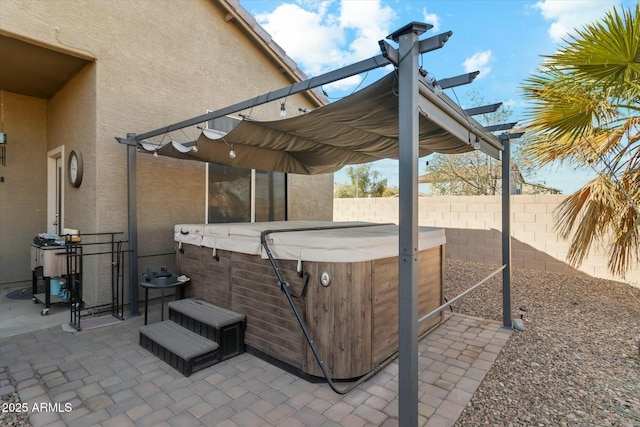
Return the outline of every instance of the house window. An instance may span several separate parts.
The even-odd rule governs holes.
[[[286,220],[286,175],[283,173],[234,168],[227,166],[212,164],[208,164],[208,190],[207,213],[208,223],[215,223],[269,221]]]
[[[522,194],[522,184],[520,183],[516,183],[515,185],[515,189],[514,194],[518,195]]]
[[[261,222],[266,221],[277,221],[286,219],[286,176],[284,173],[264,171],[255,171],[255,221]]]

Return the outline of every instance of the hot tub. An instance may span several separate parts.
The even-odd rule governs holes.
[[[191,278],[186,293],[248,316],[244,342],[251,350],[275,359],[304,374],[323,376],[283,290],[260,238],[264,230],[271,230],[264,238],[283,278],[288,284],[296,305],[331,376],[337,379],[357,378],[371,371],[397,351],[398,311],[398,227],[393,225],[353,222],[286,221],[282,222],[215,224],[179,224],[175,226],[175,239],[178,243],[177,260],[178,272]],[[426,314],[443,303],[444,229],[419,227],[419,316]],[[421,324],[419,331],[424,334],[442,320],[442,313]]]

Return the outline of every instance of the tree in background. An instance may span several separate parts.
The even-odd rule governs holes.
[[[478,150],[465,153],[452,155],[435,153],[428,157],[426,165],[426,174],[420,177],[420,182],[430,184],[431,193],[437,195],[495,195],[501,193],[501,162]],[[512,114],[512,110],[508,106],[502,105],[499,110],[493,113],[485,114],[475,117],[484,126],[507,123]],[[472,91],[469,96],[472,106],[480,106],[486,104],[482,95],[476,91]],[[517,149],[513,157],[513,172],[521,180]]]
[[[335,195],[339,198],[362,197],[380,197],[387,196],[386,192],[387,188],[387,179],[380,180],[380,175],[378,171],[374,170],[372,172],[370,165],[364,164],[365,165],[350,166],[345,170],[351,181],[351,185],[342,186],[337,190]]]
[[[556,226],[562,238],[571,238],[568,262],[579,266],[588,255],[592,245],[609,236],[613,237],[614,244],[607,248],[609,269],[614,274],[624,277],[624,273],[640,260],[640,3],[636,3],[635,10],[622,8],[621,13],[615,8],[600,21],[586,26],[568,39],[553,55],[547,56],[537,72],[528,78],[523,85],[525,96],[534,103],[528,117],[527,130],[531,137],[523,151],[541,166],[557,161],[566,162],[577,167],[591,167],[598,176],[563,201],[556,212]]]
[[[453,155],[435,154],[429,157],[426,167],[427,174],[419,178],[420,182],[430,184],[431,193],[435,195],[497,195],[497,186],[501,176],[501,167],[499,162],[479,150],[466,153]]]

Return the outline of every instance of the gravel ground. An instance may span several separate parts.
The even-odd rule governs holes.
[[[640,426],[640,353],[638,341],[640,334],[640,289],[618,282],[592,278],[585,275],[570,275],[548,272],[517,269],[512,274],[512,305],[516,314],[520,306],[525,305],[528,311],[524,319],[525,331],[514,333],[457,422],[456,426],[502,425],[509,426]],[[501,274],[454,304],[455,311],[474,316],[502,321]],[[451,298],[485,277],[497,267],[449,260],[446,269],[446,295]]]
[[[526,306],[525,331],[514,333],[456,424],[462,426],[640,426],[640,352],[637,341],[640,334],[640,289],[617,282],[591,278],[585,275],[568,275],[550,272],[515,269],[512,275],[512,301],[515,314],[520,305]],[[502,321],[501,279],[499,275],[453,305],[455,311],[474,316]],[[451,298],[487,276],[496,267],[452,260],[448,260],[445,272],[446,296]],[[27,417],[4,413],[0,417],[0,426],[30,426]],[[17,393],[1,397],[0,402],[18,402]],[[7,381],[3,371],[0,380]]]
[[[20,405],[20,400],[17,392],[12,392],[12,393],[1,396],[0,401],[4,408],[5,404],[10,406],[0,412],[0,426],[5,427],[31,427],[27,412],[17,412],[11,409]]]

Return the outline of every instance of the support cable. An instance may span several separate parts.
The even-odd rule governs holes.
[[[474,290],[487,281],[495,276],[506,268],[506,263],[493,272],[488,276],[470,288],[448,301],[433,310],[422,317],[418,320],[418,324],[420,324],[432,317],[436,314],[450,306],[454,303]]]

